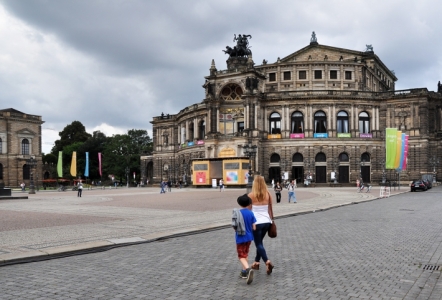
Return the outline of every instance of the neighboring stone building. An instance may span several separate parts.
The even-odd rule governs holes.
[[[40,116],[26,114],[12,108],[0,110],[0,183],[5,186],[10,187],[18,187],[22,181],[29,187],[30,185],[31,174],[35,174],[34,179],[35,184],[37,184],[37,174],[41,174],[42,162],[42,134],[41,126],[44,122]],[[37,162],[36,168],[32,169],[27,164],[27,160],[34,158]],[[41,180],[41,175],[38,179]]]
[[[442,97],[440,84],[436,93],[424,88],[395,91],[396,76],[373,51],[371,45],[366,45],[367,51],[356,51],[318,44],[314,32],[309,45],[273,63],[265,61],[259,66],[254,64],[248,44],[248,36],[235,36],[238,43],[234,48],[226,47],[227,58],[227,69],[218,71],[213,60],[209,75],[205,77],[205,100],[184,108],[176,114],[161,115],[152,119],[154,151],[152,156],[141,158],[146,162],[148,179],[155,182],[167,178],[191,179],[194,185],[211,185],[213,180],[223,178],[226,185],[243,185],[249,163],[243,147],[247,144],[258,146],[253,169],[268,180],[279,180],[284,173],[300,182],[310,175],[315,183],[329,183],[334,175],[339,183],[353,183],[361,176],[365,182],[379,182],[383,179],[407,181],[429,174],[442,174],[442,124],[441,120]],[[395,127],[409,135],[408,167],[398,175],[394,170],[385,170],[385,129],[389,127]]]

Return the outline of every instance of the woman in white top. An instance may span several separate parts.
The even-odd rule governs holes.
[[[272,200],[263,176],[255,175],[255,177],[252,188],[252,192],[247,195],[252,199],[252,210],[257,221],[256,224],[256,230],[253,232],[254,236],[254,241],[257,251],[254,263],[252,264],[251,268],[255,270],[259,270],[259,263],[261,259],[265,262],[268,276],[270,275],[274,266],[267,257],[267,254],[263,244],[263,239],[268,231],[273,219],[273,212],[269,204]]]

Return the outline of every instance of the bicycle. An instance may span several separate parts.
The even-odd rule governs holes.
[[[59,193],[61,191],[66,191],[66,187],[64,186],[59,186],[58,189]]]

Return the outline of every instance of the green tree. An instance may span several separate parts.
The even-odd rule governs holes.
[[[75,143],[82,142],[82,143],[88,140],[92,136],[86,132],[85,126],[79,121],[74,121],[69,125],[68,125],[59,133],[60,139],[55,141],[55,145],[50,152],[58,157],[58,152],[63,151],[63,147],[71,145]]]

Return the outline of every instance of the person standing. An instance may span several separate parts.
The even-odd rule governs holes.
[[[21,187],[21,191],[25,191],[25,184],[23,181],[20,185]]]
[[[275,184],[274,179],[272,179],[271,183],[273,190],[275,188]]]
[[[166,193],[165,188],[165,181],[163,181],[165,180],[161,181],[160,185],[161,189],[160,194],[162,193]]]
[[[81,182],[80,181],[77,185],[78,189],[77,197],[82,197],[82,194],[83,186]]]
[[[287,188],[288,190],[288,200],[289,204],[291,202],[291,198],[293,198],[293,203],[297,203],[295,194],[295,190],[296,184],[295,180],[292,180],[289,184]]]
[[[220,188],[220,192],[224,191],[224,186],[223,179],[220,179],[219,184]]]
[[[171,192],[172,184],[171,180],[169,179],[167,182],[167,186],[168,192]]]
[[[238,257],[240,262],[242,266],[242,270],[240,273],[240,278],[244,278],[247,279],[247,284],[250,284],[253,280],[253,270],[249,268],[248,257],[251,241],[254,239],[253,232],[256,228],[256,219],[251,209],[251,200],[246,194],[237,198],[237,203],[240,205],[241,209],[234,209],[232,216],[232,226],[235,231],[235,238]]]
[[[274,189],[276,196],[276,202],[279,203],[280,203],[281,199],[281,195],[282,187],[279,182],[279,180],[274,187]]]
[[[273,220],[273,212],[271,204],[272,200],[263,176],[256,175],[252,187],[252,191],[248,195],[252,200],[252,210],[256,219],[256,229],[253,233],[256,252],[255,260],[251,267],[253,270],[259,270],[260,262],[261,258],[265,262],[267,274],[271,275],[274,266],[268,258],[266,251],[263,244],[263,240],[267,233]]]

